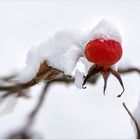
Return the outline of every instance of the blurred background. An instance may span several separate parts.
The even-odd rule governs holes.
[[[139,26],[140,26],[140,0],[117,0],[119,1],[112,0],[73,0],[69,1],[59,0],[24,0],[1,0],[0,3],[0,76],[8,75],[17,72],[24,67],[27,53],[30,48],[39,44],[57,31],[65,28],[72,29],[89,30],[93,28],[102,17],[110,17],[118,24],[123,40],[123,46],[124,52],[123,57],[119,65],[122,67],[135,66],[140,67],[140,41],[139,36],[140,30]],[[37,117],[32,129],[40,134],[43,138],[134,138],[135,136],[131,122],[129,117],[122,105],[122,101],[126,103],[129,109],[133,112],[139,99],[140,87],[140,82],[139,75],[136,73],[126,75],[122,76],[126,90],[124,94],[120,99],[116,97],[122,90],[117,80],[112,76],[109,77],[108,85],[105,97],[102,92],[103,82],[102,76],[99,80],[96,85],[88,84],[86,89],[77,89],[74,84],[67,86],[64,84],[53,84],[47,92],[48,95]],[[29,99],[19,98],[18,100],[12,99],[8,100],[1,105],[0,106],[0,138],[4,138],[9,134],[21,128],[26,123],[27,116],[37,102],[42,87],[42,83],[30,89],[31,98]],[[14,108],[9,109],[9,111],[5,111],[5,106],[12,107],[14,103]]]

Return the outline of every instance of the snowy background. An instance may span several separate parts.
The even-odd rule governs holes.
[[[104,1],[100,0],[79,0],[73,1],[51,0],[46,1],[42,0],[18,1],[0,1],[0,75],[6,75],[17,71],[24,67],[27,53],[30,48],[39,44],[47,38],[57,31],[65,28],[72,29],[89,30],[93,28],[102,17],[111,17],[119,26],[123,39],[124,55],[121,62],[123,67],[131,65],[140,67],[139,55],[140,49],[139,35],[140,31],[139,24],[140,26],[140,19],[138,14],[140,13],[140,1],[136,0],[132,1],[126,0],[121,1],[107,0]],[[132,112],[136,106],[139,98],[140,88],[139,84],[140,80],[138,74],[133,73],[133,74],[122,76],[126,90],[124,95],[120,98],[115,97],[121,92],[121,88],[117,80],[111,75],[108,82],[108,86],[105,97],[102,93],[103,81],[101,77],[96,85],[87,85],[87,89],[83,90],[78,89],[73,85],[67,86],[63,84],[56,84],[52,86],[48,92],[49,93],[43,106],[33,127],[33,129],[40,133],[44,138],[134,138],[135,135],[128,115],[122,106],[122,102],[125,101],[128,107]],[[26,117],[34,106],[38,98],[42,85],[42,84],[32,88],[31,94],[32,98],[27,100],[25,99],[19,99],[16,103],[15,108],[10,112],[4,114],[2,107],[0,107],[0,136],[1,138],[25,124]]]

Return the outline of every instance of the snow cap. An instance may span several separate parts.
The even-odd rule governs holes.
[[[45,61],[47,61],[49,66],[50,66],[59,70],[63,72],[67,75],[71,75],[72,71],[73,71],[78,60],[81,56],[83,53],[83,49],[79,44],[79,43],[83,37],[83,33],[78,30],[65,30],[67,29],[60,31],[56,32],[53,36],[49,38],[39,45],[30,49],[30,50],[28,53],[26,61],[26,66],[21,71],[18,76],[17,81],[23,83],[27,82],[33,79],[36,75],[40,67],[40,63],[41,64]]]
[[[118,27],[112,22],[113,21],[107,18],[103,18],[93,29],[90,33],[89,38],[89,40],[93,40],[99,38],[103,38],[107,40],[113,39],[114,40],[120,43],[121,45],[122,41],[122,40]]]

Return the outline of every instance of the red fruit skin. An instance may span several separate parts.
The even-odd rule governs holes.
[[[99,65],[112,65],[118,62],[122,56],[122,48],[120,43],[114,40],[106,40],[101,38],[97,38],[99,39],[92,40],[86,45],[85,52],[86,57],[88,60],[89,61]]]

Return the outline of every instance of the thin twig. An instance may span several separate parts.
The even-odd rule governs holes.
[[[19,92],[21,90],[29,88],[39,83],[41,79],[42,76],[45,76],[43,75],[40,76],[26,83],[22,84],[16,84],[16,83],[13,85],[6,86],[2,85],[0,87],[0,91],[4,91],[12,94],[13,93]],[[121,74],[128,74],[134,72],[138,72],[140,75],[140,70],[139,68],[135,68],[132,67],[128,68],[124,68],[126,69],[120,68],[119,67],[118,72]],[[74,81],[73,77],[72,79],[67,78],[64,76],[61,77],[57,79],[54,79],[54,81],[58,82],[62,82],[68,84],[72,83]],[[99,77],[100,76],[94,76],[96,77],[92,77],[88,80],[88,84],[89,83],[95,84]],[[3,79],[7,79],[7,77],[4,78],[3,76]],[[8,77],[10,77],[9,75]]]
[[[137,133],[137,137],[135,138],[140,139],[140,129],[136,120],[133,116],[131,112],[129,110],[125,104],[124,102],[123,105],[128,114],[134,123],[136,128]]]
[[[22,139],[33,138],[34,135],[29,132],[31,131],[29,131],[32,125],[35,120],[35,118],[37,115],[45,99],[46,94],[47,94],[46,92],[50,84],[47,84],[46,82],[45,86],[44,86],[40,96],[36,105],[31,112],[28,117],[28,119],[26,125],[19,131],[14,132],[16,133],[9,134],[11,135],[7,138],[11,138],[13,139],[18,138]]]
[[[136,73],[140,74],[140,68],[134,67],[130,67],[128,68],[118,68],[118,72],[121,74],[126,74],[134,72],[138,72]]]
[[[48,88],[50,84],[51,83],[48,83],[46,84],[45,85],[40,96],[36,105],[29,115],[28,121],[26,127],[27,128],[29,128],[33,123],[37,114],[39,111],[45,99],[45,96],[48,94],[46,93]]]
[[[50,83],[61,83],[70,84],[74,82],[74,78],[67,78],[64,74],[63,76],[56,78],[58,79],[53,79],[53,81],[50,81],[49,84],[45,85],[37,103],[35,107],[31,112],[28,117],[27,123],[23,129],[21,129],[21,131],[16,132],[15,135],[13,133],[13,138],[16,138],[16,136],[22,136],[19,138],[29,138],[31,137],[29,131],[28,131],[31,127],[35,120],[35,118],[41,107],[44,101],[46,93],[46,91],[50,85]],[[8,86],[4,85],[1,85],[0,87],[0,91],[3,91],[7,93],[2,97],[5,97],[6,99],[7,96],[12,94],[15,93],[18,95],[17,93],[18,93],[25,89],[28,89],[33,86],[40,82],[40,79],[41,81],[42,77],[47,76],[50,78],[52,78],[52,74],[55,74],[55,71],[53,71],[47,75],[44,73],[46,73],[46,69],[45,68],[45,72],[34,79],[28,82],[23,84],[19,84],[15,83],[16,84]],[[129,68],[123,69],[119,68],[118,72],[121,74],[128,74],[133,72],[137,72],[140,73],[140,69],[138,68]],[[126,110],[131,118],[134,122],[137,130],[137,138],[140,138],[140,131],[137,123],[135,119],[127,108],[124,102],[123,105]],[[96,84],[96,82],[99,78],[98,74],[97,76],[89,78],[87,82],[92,84]],[[7,77],[0,79],[1,81],[1,83],[7,81],[7,83],[9,79],[13,77],[7,76]],[[48,67],[47,71],[51,70]],[[12,83],[11,81],[10,79],[10,83]]]
[[[17,74],[13,74],[8,76],[2,77],[0,77],[1,80],[7,82],[8,82],[16,77]]]

